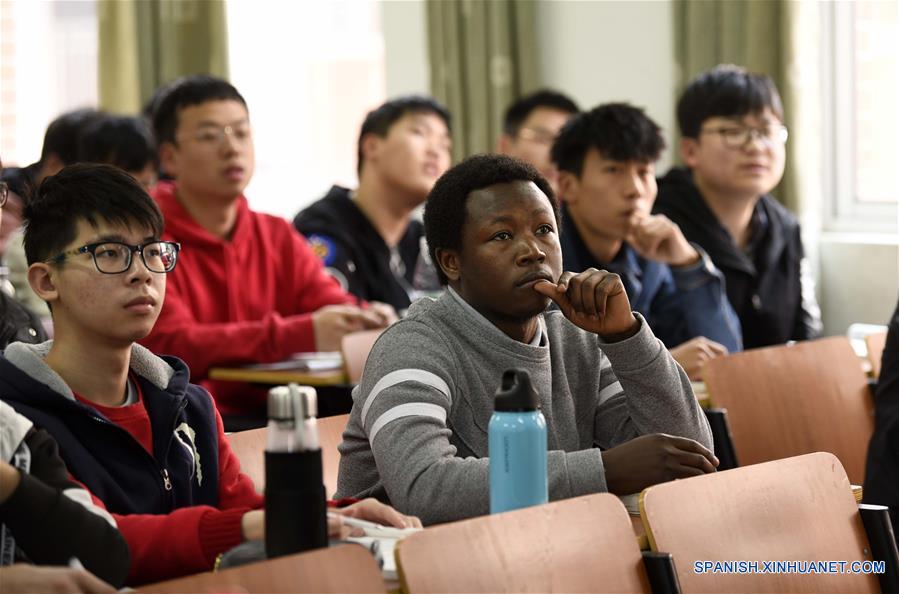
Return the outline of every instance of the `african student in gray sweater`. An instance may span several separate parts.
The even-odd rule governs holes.
[[[713,454],[711,433],[685,374],[639,313],[633,313],[619,276],[592,268],[578,274],[562,271],[559,206],[547,182],[531,166],[504,156],[480,155],[460,163],[439,179],[428,198],[424,219],[431,257],[447,290],[439,299],[421,299],[412,305],[406,318],[386,330],[374,345],[353,396],[353,408],[341,448],[337,497],[377,497],[430,525],[489,513],[488,427],[494,393],[505,369],[526,368],[540,397],[548,432],[549,494],[551,501],[595,492],[632,493],[656,483],[715,471],[718,461]]]

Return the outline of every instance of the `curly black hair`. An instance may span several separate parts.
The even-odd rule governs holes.
[[[580,176],[587,152],[591,149],[596,149],[605,158],[617,161],[653,162],[657,160],[666,146],[659,126],[645,114],[642,109],[623,103],[610,103],[595,108],[590,111],[572,117],[561,130],[552,148],[551,157],[560,171],[567,171]]]
[[[783,106],[777,89],[770,77],[764,74],[752,73],[741,67],[729,64],[723,64],[700,74],[689,83],[677,104],[677,118],[681,135],[688,138],[698,138],[703,123],[708,119],[714,117],[740,117],[750,114],[761,114],[767,107],[783,122]]]
[[[535,168],[520,160],[503,155],[484,154],[473,156],[454,166],[438,179],[427,199],[424,214],[425,233],[431,259],[434,264],[441,284],[446,285],[449,281],[437,262],[436,249],[461,250],[461,239],[467,215],[466,203],[472,192],[498,184],[520,181],[531,181],[546,195],[553,209],[557,224],[560,225],[560,215],[559,204],[547,180],[541,176]]]

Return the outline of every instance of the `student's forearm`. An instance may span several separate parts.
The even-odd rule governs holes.
[[[601,345],[611,362],[614,374],[621,385],[624,394],[611,398],[599,407],[596,414],[595,433],[607,440],[599,445],[608,448],[639,435],[651,433],[667,433],[693,439],[711,449],[713,443],[708,423],[693,394],[689,379],[660,341],[654,337],[646,322],[641,319],[643,326],[638,334],[622,342]]]
[[[193,506],[179,509],[165,515],[134,514],[114,516],[131,550],[132,561],[127,583],[133,585],[172,578],[199,572],[212,570],[216,556],[243,542],[242,521],[244,514],[250,510],[237,508],[223,511],[207,506]]]
[[[29,475],[23,475],[19,487],[0,509],[0,519],[15,535],[16,543],[34,563],[48,565],[66,565],[72,557],[77,557],[87,570],[114,585],[119,586],[123,584],[129,568],[129,550],[123,537],[104,517],[89,510],[80,503]]]
[[[0,461],[0,504],[5,503],[15,491],[19,485],[20,481],[20,472],[5,461]]]

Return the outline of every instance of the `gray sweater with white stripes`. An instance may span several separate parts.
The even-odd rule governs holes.
[[[555,500],[607,490],[601,452],[640,435],[663,432],[695,439],[711,450],[712,440],[708,424],[694,397],[689,380],[639,314],[640,331],[629,339],[610,344],[570,323],[558,310],[542,314],[534,342],[526,345],[507,336],[450,290],[438,299],[421,299],[410,307],[407,317],[384,332],[372,349],[360,384],[353,390],[353,407],[341,446],[337,497],[378,497],[405,513],[419,516],[425,524],[456,520],[489,513],[488,423],[492,414],[494,393],[506,368],[526,368],[541,399],[548,435],[549,497]]]

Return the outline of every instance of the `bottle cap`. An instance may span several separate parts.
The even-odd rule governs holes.
[[[498,412],[531,412],[540,409],[540,399],[532,385],[529,373],[525,369],[512,368],[503,373],[501,384],[495,394],[494,410]]]
[[[288,386],[277,386],[270,389],[268,393],[268,417],[271,420],[288,421],[293,421],[295,417],[292,398]]]

